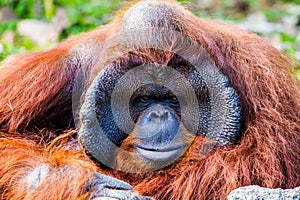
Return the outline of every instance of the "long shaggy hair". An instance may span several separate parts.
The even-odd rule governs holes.
[[[215,199],[226,198],[230,191],[241,186],[256,185],[271,188],[292,188],[300,185],[300,93],[292,76],[293,64],[289,58],[276,49],[264,39],[252,33],[229,26],[206,21],[196,17],[175,2],[171,3],[182,12],[187,20],[180,22],[180,31],[185,35],[200,44],[208,53],[222,73],[228,77],[231,86],[237,91],[241,103],[243,124],[241,138],[236,144],[217,148],[211,151],[206,155],[201,157],[203,144],[207,143],[203,137],[196,137],[193,143],[183,157],[173,165],[159,171],[136,174],[130,174],[111,170],[101,171],[112,176],[122,179],[133,185],[135,190],[141,194],[153,197],[157,199]],[[0,69],[0,128],[3,132],[10,133],[13,137],[2,134],[0,149],[2,155],[11,155],[9,151],[14,151],[14,156],[0,157],[0,188],[6,188],[12,177],[17,177],[16,172],[17,168],[13,168],[23,155],[32,162],[25,164],[29,170],[39,162],[44,162],[67,163],[91,170],[96,170],[95,166],[84,156],[84,152],[76,150],[76,157],[70,161],[62,158],[65,152],[62,146],[43,149],[28,141],[34,135],[38,138],[33,140],[40,141],[44,138],[53,138],[58,131],[69,129],[72,125],[72,115],[70,86],[79,67],[86,67],[78,55],[70,54],[70,49],[79,43],[89,40],[97,42],[105,41],[117,35],[124,12],[122,10],[111,23],[100,27],[94,31],[63,42],[53,49],[43,52],[20,55],[13,60],[6,63]],[[76,194],[80,194],[80,186],[76,186],[73,195],[69,198],[75,198]],[[43,134],[32,134],[33,131],[44,129]],[[51,161],[47,158],[54,148],[59,153],[51,154]],[[61,187],[66,183],[61,179],[56,184]],[[33,152],[32,156],[39,159],[28,158],[28,151]],[[15,142],[16,147],[11,148],[11,141]],[[82,180],[78,179],[77,183],[82,185]],[[13,184],[19,180],[13,179]],[[59,162],[60,158],[65,161]]]

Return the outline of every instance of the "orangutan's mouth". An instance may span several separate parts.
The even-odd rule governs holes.
[[[136,149],[137,153],[141,156],[149,160],[164,161],[180,157],[184,152],[186,148],[183,146],[175,147],[171,147],[160,149],[151,149],[140,146],[137,146]]]

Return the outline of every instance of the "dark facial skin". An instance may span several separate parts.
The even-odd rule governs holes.
[[[91,143],[86,146],[87,152],[100,163],[118,168],[120,164],[114,165],[117,156],[126,158],[126,163],[133,163],[134,169],[138,171],[139,165],[144,170],[155,170],[171,164],[180,158],[185,152],[192,142],[194,137],[199,136],[207,136],[216,141],[225,144],[231,141],[231,133],[228,133],[230,137],[221,135],[209,135],[209,119],[214,115],[218,115],[218,109],[213,114],[212,107],[213,103],[210,97],[210,89],[204,80],[212,78],[215,85],[219,85],[220,89],[211,89],[212,93],[222,93],[224,90],[230,98],[215,100],[217,104],[223,104],[229,101],[229,107],[220,108],[222,112],[232,113],[236,113],[235,108],[231,108],[232,101],[238,103],[235,92],[226,85],[228,85],[226,77],[218,72],[208,72],[203,75],[184,59],[177,55],[173,55],[167,66],[153,63],[146,58],[138,54],[132,52],[127,55],[129,58],[119,60],[106,67],[95,79],[95,85],[90,87],[94,89],[90,96],[95,100],[95,104],[87,106],[87,111],[95,106],[95,112],[98,122],[92,128],[86,128],[87,133],[102,137],[99,139],[90,139]],[[88,147],[95,146],[98,150],[98,146],[106,150],[96,153]],[[123,155],[124,152],[120,152],[120,146],[122,151],[129,151],[128,155]],[[236,122],[228,124],[235,126]],[[229,109],[223,112],[222,109]],[[236,118],[234,114],[232,119]],[[214,98],[218,98],[217,94]],[[213,80],[217,78],[218,81]]]
[[[138,89],[132,96],[130,102],[130,111],[134,122],[137,122],[142,113],[143,113],[149,108],[157,104],[163,106],[166,111],[164,112],[172,112],[172,115],[175,115],[180,116],[180,104],[176,96],[169,90],[163,86],[159,85],[152,84],[148,84]]]
[[[130,127],[127,132],[124,130],[128,122],[122,118],[127,114],[123,113],[121,104],[128,101],[123,97],[128,94],[120,94],[114,91],[117,96],[117,113],[113,113],[112,97],[109,94],[108,90],[114,90],[117,86],[118,81],[125,75],[127,71],[134,69],[139,62],[136,65],[120,62],[120,69],[118,64],[114,65],[114,72],[110,71],[109,66],[99,78],[96,96],[96,112],[99,124],[103,130],[103,134],[113,142],[113,144],[119,147],[128,136],[131,136],[132,141],[131,146],[135,149],[130,149],[138,158],[147,160],[154,165],[162,165],[156,163],[170,163],[182,156],[191,141],[186,139],[191,131],[187,131],[188,123],[185,125],[181,118],[181,109],[180,104],[184,104],[189,103],[188,95],[181,91],[180,80],[174,79],[172,73],[177,73],[181,70],[175,70],[175,63],[181,65],[186,63],[175,62],[176,57],[170,61],[170,66],[174,67],[167,70],[162,66],[145,67],[142,71],[141,76],[134,76],[137,82],[141,80],[151,83],[143,85],[135,90],[128,100],[129,105],[130,119],[134,123],[133,127]],[[195,87],[197,92],[196,97],[202,101],[201,105],[205,105],[209,106],[207,102],[203,102],[203,87]],[[173,93],[171,88],[164,86],[165,82],[170,82],[169,84],[177,85],[177,94]],[[191,71],[185,71],[183,78],[193,76],[193,71],[191,67],[185,66]],[[130,86],[125,84],[121,84],[121,91],[127,91]],[[196,84],[194,82],[189,82],[190,85]],[[117,70],[119,75],[115,76]],[[200,79],[197,84],[201,83]],[[109,95],[102,95],[107,93]]]
[[[135,147],[138,153],[148,159],[153,160],[163,159],[163,152],[165,152],[166,159],[176,153],[183,153],[179,150],[182,148],[178,144],[171,142],[180,134],[180,104],[176,96],[168,89],[162,86],[153,84],[142,86],[132,97],[130,103],[130,109],[133,120],[136,124],[136,128],[135,137],[140,138],[139,144]],[[155,151],[160,153],[160,157],[155,158]]]

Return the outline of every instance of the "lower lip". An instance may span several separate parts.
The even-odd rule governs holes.
[[[148,150],[138,147],[136,147],[137,153],[143,157],[149,160],[159,161],[163,161],[172,160],[175,158],[179,157],[181,152],[182,152],[179,147],[179,149],[175,149],[167,151],[162,151]]]

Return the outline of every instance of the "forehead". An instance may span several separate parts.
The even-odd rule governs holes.
[[[174,95],[171,90],[171,89],[159,84],[147,84],[138,88],[134,94],[133,93],[133,97],[140,96],[150,96],[156,98],[156,97],[158,98],[162,96],[174,96]]]

